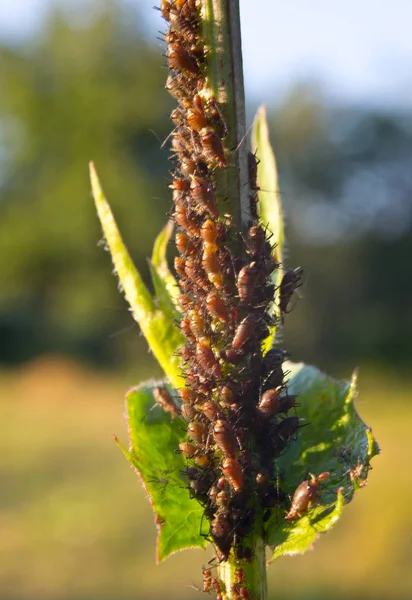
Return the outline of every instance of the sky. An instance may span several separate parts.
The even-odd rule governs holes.
[[[377,105],[411,106],[412,102],[412,0],[283,0],[240,0],[241,12],[245,78],[248,94],[259,102],[268,93],[282,95],[297,80],[315,80],[324,85],[330,98],[339,102],[364,102]],[[40,25],[46,11],[52,0],[0,0],[0,37],[13,40],[29,35]],[[164,30],[164,24],[158,11],[151,9],[156,0],[123,0],[123,2],[147,9],[148,17],[147,33],[155,39],[157,30]],[[66,0],[66,4],[83,9],[90,0]]]

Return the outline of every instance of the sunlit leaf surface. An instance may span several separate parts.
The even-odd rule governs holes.
[[[155,385],[165,385],[164,382],[148,382],[133,389],[127,394],[126,403],[130,445],[129,450],[122,449],[129,461],[137,471],[147,492],[153,509],[158,530],[157,559],[160,562],[176,551],[192,547],[206,548],[207,540],[201,533],[203,509],[198,502],[190,497],[187,480],[185,475],[186,463],[185,459],[179,451],[178,444],[186,439],[186,425],[180,418],[171,419],[170,415],[162,410],[155,402],[152,391]],[[172,389],[168,387],[169,391],[176,396]]]
[[[129,254],[118,229],[110,207],[103,193],[95,168],[91,162],[90,170],[92,190],[98,214],[110,252],[114,266],[127,301],[131,308],[133,316],[138,323],[153,353],[172,385],[178,387],[182,385],[181,366],[180,356],[176,353],[183,343],[183,336],[179,329],[176,325],[172,315],[162,309],[161,302],[158,306],[147,289]],[[159,258],[162,253],[158,252]]]
[[[290,373],[289,393],[298,395],[298,415],[303,421],[296,440],[288,448],[278,461],[277,468],[282,490],[292,497],[297,487],[312,474],[316,476],[324,472],[330,472],[330,477],[321,483],[318,498],[308,510],[294,520],[285,520],[285,513],[273,514],[267,526],[267,542],[273,549],[273,560],[285,554],[302,554],[311,547],[319,533],[328,531],[340,517],[344,505],[351,500],[356,490],[366,485],[371,458],[380,452],[370,430],[360,418],[354,407],[354,400],[357,394],[355,373],[350,383],[333,380],[314,367],[301,364],[286,363]]]

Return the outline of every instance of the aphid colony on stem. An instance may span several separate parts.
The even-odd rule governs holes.
[[[200,28],[200,10],[197,0],[162,0],[160,10],[169,27],[165,36],[169,73],[166,87],[179,104],[171,115],[175,128],[172,135],[173,160],[175,164],[171,186],[174,204],[174,218],[177,226],[176,243],[179,255],[174,262],[181,292],[179,303],[182,314],[180,326],[187,341],[181,351],[186,386],[178,391],[182,404],[181,414],[187,421],[188,440],[180,444],[180,450],[188,460],[187,475],[190,492],[204,507],[209,526],[208,536],[215,545],[218,562],[227,560],[231,552],[238,561],[251,559],[247,538],[255,522],[254,515],[283,505],[284,495],[275,483],[275,460],[296,435],[299,427],[299,417],[286,414],[295,407],[296,397],[287,395],[282,364],[287,355],[280,349],[273,349],[263,357],[262,346],[274,321],[272,275],[279,266],[269,236],[258,220],[257,159],[249,152],[250,202],[251,218],[246,232],[235,231],[228,215],[222,214],[215,190],[216,173],[230,167],[231,153],[225,142],[227,131],[223,116],[204,75],[207,52]],[[292,293],[301,281],[301,271],[286,271],[280,287],[280,312],[285,313]],[[204,587],[221,595],[219,583],[206,569]],[[157,401],[175,416],[177,408],[163,395],[157,392]],[[236,596],[247,600],[248,596],[239,574]],[[237,240],[241,255],[232,256],[233,240]],[[292,508],[287,518],[304,508]]]

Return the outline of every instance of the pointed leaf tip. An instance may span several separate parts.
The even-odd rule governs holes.
[[[175,354],[182,344],[182,335],[175,323],[172,315],[166,313],[161,306],[157,307],[151,295],[147,289],[124,243],[109,204],[105,197],[94,165],[90,162],[90,177],[95,205],[110,252],[114,266],[126,299],[132,310],[132,314],[139,325],[154,355],[172,384],[177,387],[182,385],[180,358]]]

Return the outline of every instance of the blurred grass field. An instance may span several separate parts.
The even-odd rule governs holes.
[[[125,391],[136,382],[129,377],[88,370],[73,362],[56,358],[43,358],[14,371],[2,372],[0,376],[1,478],[0,549],[0,599],[129,600],[139,598],[201,598],[194,585],[202,583],[200,568],[210,557],[199,550],[176,554],[160,566],[155,566],[155,528],[150,508],[140,484],[111,438],[113,432],[126,441],[123,401]],[[374,460],[368,486],[358,494],[335,529],[319,541],[314,551],[302,557],[281,559],[269,569],[271,598],[305,599],[342,598],[412,598],[412,520],[410,509],[412,498],[412,481],[410,475],[410,429],[412,422],[410,383],[393,376],[361,369],[359,411],[366,422],[371,424],[382,449],[382,455]]]

